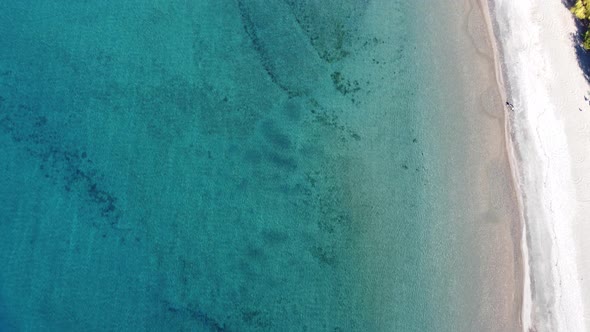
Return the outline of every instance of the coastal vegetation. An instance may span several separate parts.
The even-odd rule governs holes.
[[[584,22],[586,25],[590,19],[590,0],[577,0],[574,6],[570,10],[576,17]],[[586,50],[590,50],[590,31],[587,26],[585,33],[584,31],[584,36],[582,45]]]

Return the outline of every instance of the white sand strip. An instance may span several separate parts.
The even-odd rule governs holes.
[[[524,262],[529,264],[525,282],[525,292],[522,317],[524,331],[587,331],[588,323],[584,314],[590,306],[590,247],[586,241],[590,240],[590,105],[584,98],[590,89],[577,62],[571,34],[576,31],[573,18],[560,0],[491,0],[489,4],[498,48],[502,76],[500,81],[505,83],[506,94],[515,107],[507,116],[515,176],[519,190],[526,234],[523,244]]]

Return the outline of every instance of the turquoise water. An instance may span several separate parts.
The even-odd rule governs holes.
[[[2,1],[0,9],[0,261],[0,331],[450,331],[456,311],[443,291],[454,280],[451,272],[441,269],[448,257],[443,242],[433,244],[427,239],[447,222],[433,211],[443,190],[436,154],[424,157],[433,134],[432,112],[424,109],[426,93],[436,97],[435,82],[427,90],[423,84],[434,55],[418,50],[421,2],[396,1],[228,0],[160,1]]]

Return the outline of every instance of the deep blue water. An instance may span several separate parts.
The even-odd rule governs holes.
[[[426,60],[417,48],[420,5],[404,1],[223,0],[31,1],[1,1],[0,7],[0,262],[0,331],[442,331],[454,309],[438,304],[445,299],[436,292],[445,282],[444,273],[436,270],[442,250],[424,243],[435,222],[427,211],[434,203],[425,203],[428,187],[440,188],[424,163],[425,113],[419,100],[425,96],[418,80]]]

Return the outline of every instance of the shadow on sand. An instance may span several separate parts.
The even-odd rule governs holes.
[[[586,51],[582,46],[583,39],[584,35],[588,28],[590,22],[578,20],[576,18],[577,33],[573,37],[575,44],[575,49],[578,60],[579,65],[581,68],[587,81],[590,82],[590,51]],[[562,0],[563,5],[569,9],[573,7],[577,0]]]

